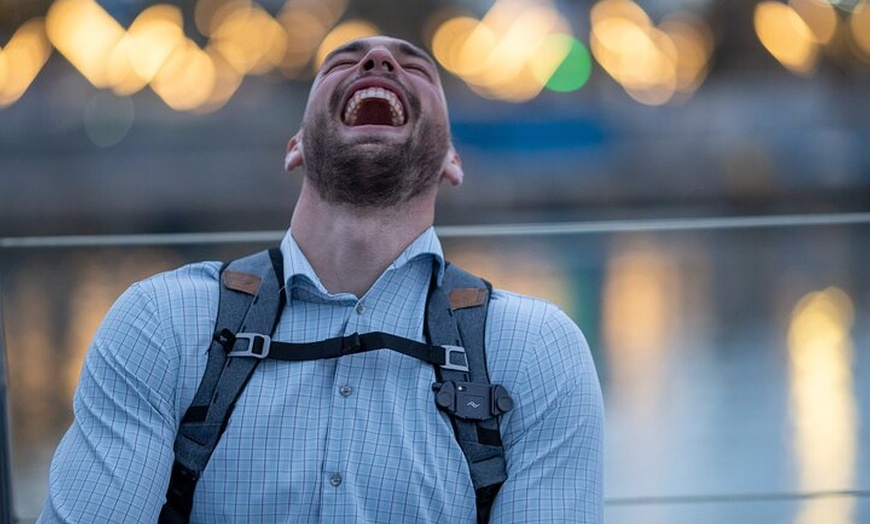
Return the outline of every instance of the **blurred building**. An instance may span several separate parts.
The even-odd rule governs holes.
[[[472,0],[405,2],[397,0],[213,0],[157,2],[141,0],[0,0],[0,236],[56,234],[282,229],[288,222],[300,176],[282,172],[283,147],[298,127],[316,57],[350,37],[379,32],[404,37],[430,50],[441,66],[451,110],[454,138],[465,165],[466,183],[461,189],[444,188],[438,223],[853,211],[866,211],[870,200],[870,5],[867,0],[793,0],[786,2],[737,0],[606,0],[594,1]]]

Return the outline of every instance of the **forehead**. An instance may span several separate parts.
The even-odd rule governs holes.
[[[337,55],[344,54],[362,54],[367,52],[374,48],[381,47],[386,49],[395,56],[408,56],[422,59],[434,66],[436,65],[433,60],[427,52],[416,46],[406,41],[394,38],[382,36],[377,36],[358,39],[354,40],[335,49],[329,53],[324,61],[324,64]]]

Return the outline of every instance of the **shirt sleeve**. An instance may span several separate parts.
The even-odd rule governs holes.
[[[126,291],[115,303],[105,317],[86,356],[73,403],[74,421],[57,448],[49,473],[49,493],[38,523],[128,523],[155,522],[163,503],[174,456],[173,445],[176,428],[173,400],[177,377],[178,352],[173,347],[171,330],[162,324],[153,300],[142,284],[136,284]]]
[[[513,331],[509,350],[521,360],[515,377],[505,376],[506,381],[513,383],[511,394],[517,406],[502,418],[502,431],[506,454],[508,476],[493,505],[490,523],[499,524],[531,522],[546,523],[601,523],[603,519],[603,406],[600,385],[588,345],[580,329],[560,310],[552,305],[535,301],[527,314],[496,316],[490,329]]]

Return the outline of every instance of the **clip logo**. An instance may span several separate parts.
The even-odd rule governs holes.
[[[474,409],[476,409],[480,407],[480,404],[473,401],[469,401],[467,404],[467,406],[469,406],[473,408]]]

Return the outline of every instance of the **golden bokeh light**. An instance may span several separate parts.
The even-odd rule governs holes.
[[[851,36],[857,51],[865,60],[870,61],[870,2],[864,2],[853,12],[849,20],[849,25]]]
[[[107,68],[109,56],[125,34],[124,29],[104,10],[93,0],[57,0],[49,9],[46,19],[46,30],[50,41],[61,54],[93,85],[98,88],[110,87]]]
[[[216,78],[215,66],[210,56],[189,39],[175,48],[150,84],[155,93],[171,108],[180,111],[189,111],[199,108],[209,100],[214,90]]]
[[[632,98],[649,105],[660,105],[669,101],[676,89],[676,49],[673,43],[664,32],[654,27],[642,25],[628,18],[610,17],[601,17],[593,27],[590,36],[590,46],[593,54],[606,72],[624,87]]]
[[[286,50],[280,64],[281,71],[287,78],[302,78],[310,75],[311,71],[310,65],[319,46],[328,32],[337,22],[347,9],[347,0],[289,0],[284,4],[277,17],[278,23],[284,28],[287,39]]]
[[[795,427],[794,448],[797,457],[799,487],[804,490],[825,489],[842,489],[854,485],[858,430],[857,405],[853,389],[852,365],[854,346],[850,333],[854,320],[854,306],[849,296],[839,288],[830,287],[823,290],[807,294],[793,308],[788,329],[788,348],[791,391],[791,413]],[[835,507],[822,505],[815,501],[808,501],[801,508],[795,520],[798,524],[807,524],[820,521],[849,522],[853,504],[845,503]]]
[[[216,111],[225,105],[235,93],[241,84],[244,77],[230,64],[219,54],[206,48],[206,52],[211,59],[214,70],[214,83],[212,91],[207,100],[197,107],[193,108],[193,111],[199,113],[207,113]]]
[[[283,27],[260,7],[253,4],[234,3],[234,9],[230,10],[222,8],[212,20],[210,39],[208,46],[220,54],[242,74],[264,74],[279,65],[287,48],[287,35]]]
[[[674,252],[660,245],[654,236],[634,235],[629,237],[615,239],[611,246],[602,290],[602,326],[603,348],[606,352],[617,402],[621,394],[632,392],[634,397],[643,399],[638,416],[654,416],[664,398],[666,381],[662,380],[668,351],[674,342],[675,334],[680,332],[680,315],[684,284]]]
[[[4,49],[0,49],[0,107],[5,107],[14,103],[22,97],[51,55],[52,48],[46,34],[44,19],[37,18],[29,21],[22,25],[13,35]]]
[[[178,44],[184,43],[183,20],[180,8],[163,4],[158,4],[145,10],[134,20],[129,29],[108,58],[108,80],[114,92],[120,95],[130,95],[144,88],[154,77]]]
[[[816,38],[811,29],[796,11],[788,5],[773,1],[763,1],[756,6],[754,14],[754,24],[756,33],[763,46],[785,67],[794,72],[805,75],[812,73],[815,67],[818,53]]]
[[[546,85],[554,73],[567,56],[571,49],[573,42],[573,37],[567,34],[562,33],[549,35],[540,40],[532,54],[534,58],[529,64],[531,72],[539,85]]]
[[[550,2],[531,2],[527,0],[498,0],[481,20],[463,15],[450,17],[439,22],[433,31],[430,46],[434,57],[444,68],[462,78],[472,90],[484,97],[514,102],[524,102],[538,95],[567,54],[567,47],[555,36],[570,34],[570,25]]]
[[[460,59],[465,44],[480,23],[477,19],[469,16],[458,16],[449,19],[438,25],[433,33],[431,41],[431,50],[434,57],[445,69],[455,74],[463,74]]]
[[[318,70],[329,53],[344,44],[356,39],[379,35],[380,31],[376,26],[369,22],[362,20],[350,20],[337,26],[325,36],[317,51],[314,67]]]
[[[621,19],[643,28],[652,26],[652,22],[647,14],[638,4],[631,0],[602,0],[594,5],[590,12],[590,20],[593,26],[609,19]]]
[[[697,16],[679,11],[671,14],[656,27],[639,5],[629,0],[603,0],[592,7],[591,16],[590,48],[597,61],[608,74],[621,85],[632,98],[647,105],[662,105],[675,99],[677,94],[686,99],[700,86],[706,76],[713,45],[712,31],[707,23]]]
[[[500,31],[493,31],[500,35],[499,41],[487,58],[484,69],[477,74],[469,75],[470,82],[483,86],[498,89],[500,85],[506,87],[510,84],[529,79],[524,71],[540,41],[550,34],[564,32],[569,29],[557,11],[550,7],[542,6],[530,6]],[[542,87],[542,83],[537,83],[538,90]]]
[[[282,13],[278,20],[285,29],[287,36],[287,50],[280,65],[282,71],[287,76],[293,78],[300,76],[310,62],[316,50],[328,28],[315,16],[307,11],[295,10]]]
[[[471,78],[483,71],[489,63],[489,59],[498,44],[499,36],[487,23],[480,22],[474,28],[458,49],[458,53],[454,67],[455,71],[464,79]]]
[[[238,15],[238,13],[245,13],[256,7],[250,0],[199,0],[195,10],[195,22],[200,33],[207,37],[211,37],[216,29],[226,22],[228,19]]]
[[[667,34],[675,49],[677,58],[676,63],[676,88],[679,93],[690,93],[695,91],[703,81],[708,71],[709,61],[713,51],[713,39],[712,30],[706,22],[695,16],[684,14],[679,14],[668,18],[661,23],[659,27]]]
[[[807,25],[813,34],[816,42],[823,44],[829,43],[833,38],[838,28],[839,22],[836,10],[830,2],[818,0],[789,0],[789,4]]]

